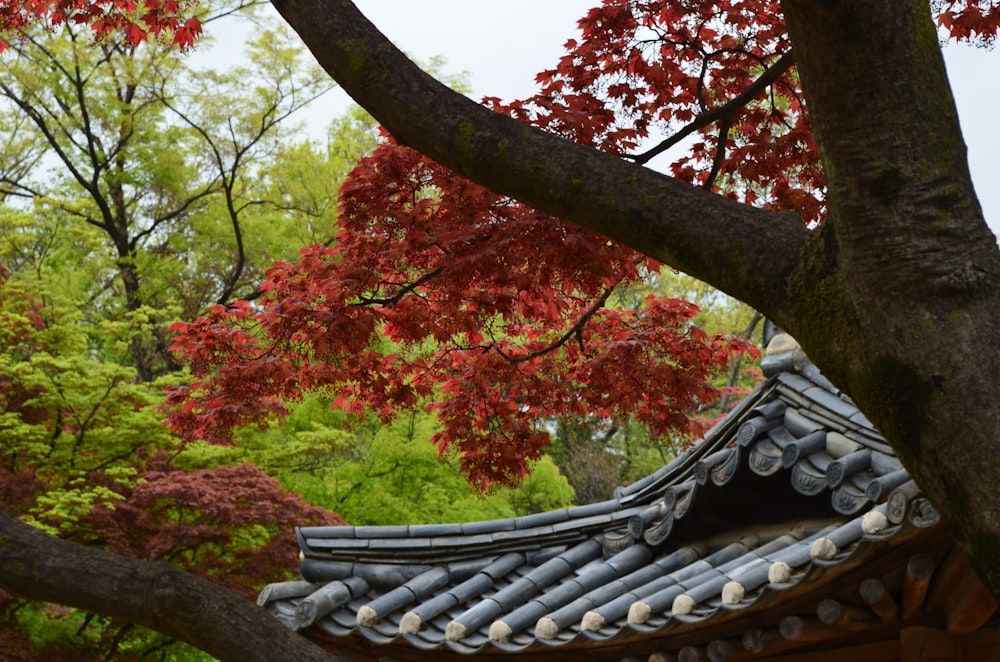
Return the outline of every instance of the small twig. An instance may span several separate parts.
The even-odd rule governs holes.
[[[496,342],[492,343],[491,347],[497,351],[501,356],[512,363],[523,363],[534,359],[557,350],[575,336],[579,337],[586,322],[604,306],[614,287],[614,285],[605,291],[581,316],[570,329],[565,332],[558,340],[546,347],[526,354],[520,357],[512,356],[504,352]]]
[[[707,178],[702,187],[706,190],[711,191],[725,161],[726,146],[731,125],[731,117],[725,117],[720,121],[718,133],[718,139],[715,156],[713,160],[712,168]]]
[[[764,89],[779,79],[794,63],[794,53],[790,51],[783,55],[756,80],[741,93],[725,104],[700,116],[667,139],[646,152],[631,157],[634,162],[641,165],[676,145],[696,131],[713,123],[718,120],[728,118],[738,110],[746,105]]]
[[[742,364],[742,354],[735,359],[731,370],[727,386],[730,388],[734,387],[739,376]],[[763,317],[761,313],[755,311],[751,320],[741,336],[745,341],[749,339],[757,325]],[[720,416],[724,414],[732,397],[732,392],[726,392],[720,400],[718,407],[718,412]]]
[[[433,279],[443,271],[443,267],[438,267],[409,284],[403,285],[394,295],[382,298],[361,297],[358,304],[351,304],[356,306],[361,305],[392,305],[396,303],[400,300],[407,294],[411,293],[422,285]]]

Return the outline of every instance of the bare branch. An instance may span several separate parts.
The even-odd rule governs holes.
[[[790,51],[783,55],[756,80],[741,93],[725,104],[703,114],[672,136],[646,152],[630,157],[634,162],[640,164],[646,164],[653,158],[675,146],[696,131],[722,119],[730,118],[735,112],[744,107],[765,89],[777,80],[794,65],[794,53]]]
[[[422,276],[414,281],[400,286],[399,290],[394,294],[390,296],[382,298],[361,297],[359,303],[353,305],[385,305],[390,306],[396,303],[400,300],[407,294],[412,292],[422,285],[428,282],[437,276],[444,270],[441,266]]]
[[[524,363],[554,351],[566,344],[573,337],[581,338],[582,331],[586,324],[597,312],[603,308],[610,294],[614,291],[614,287],[610,287],[602,294],[558,340],[543,348],[528,353],[522,356],[513,356],[504,352],[495,341],[490,347],[511,363]],[[582,338],[580,342],[582,347]]]
[[[727,117],[721,120],[719,125],[716,151],[712,167],[706,180],[702,186],[703,189],[711,191],[720,172],[725,159],[728,137],[731,126],[731,118]]]

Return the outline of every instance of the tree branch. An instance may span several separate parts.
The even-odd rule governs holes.
[[[221,588],[164,563],[135,560],[54,538],[20,522],[5,511],[0,510],[0,586],[17,595],[30,599],[53,602],[107,615],[156,630],[170,637],[184,641],[220,659],[269,662],[277,659],[328,662],[345,659],[324,651],[252,604]],[[87,576],[92,581],[80,582],[80,576]]]
[[[721,120],[718,129],[718,134],[716,151],[712,167],[702,187],[704,189],[710,191],[712,190],[724,164],[729,134],[731,127],[731,118],[727,117]]]
[[[520,356],[510,355],[503,351],[495,340],[490,347],[499,353],[505,360],[515,364],[524,363],[557,350],[575,336],[580,339],[581,349],[583,344],[582,337],[582,331],[588,321],[603,308],[615,287],[608,287],[604,293],[593,302],[591,306],[587,308],[580,317],[559,339],[548,345]]]
[[[798,216],[759,210],[692,187],[687,184],[585,146],[578,145],[490,111],[452,91],[419,69],[371,25],[349,0],[274,0],[274,5],[305,42],[326,71],[401,142],[491,190],[514,197],[538,209],[597,232],[714,285],[773,317],[785,308],[785,284],[809,235]]]
[[[732,389],[736,386],[742,367],[744,356],[743,354],[738,354],[733,361],[727,383],[727,388]],[[749,341],[757,325],[763,320],[763,316],[758,312],[754,311],[754,313],[746,328],[740,336],[743,339]],[[730,403],[732,399],[732,391],[730,390],[721,397],[716,407],[717,415],[721,416],[726,414]]]
[[[405,296],[413,292],[421,286],[432,280],[442,273],[444,267],[439,267],[421,276],[412,282],[399,284],[399,288],[394,294],[378,298],[365,296],[361,296],[356,304],[351,304],[358,306],[380,305],[387,306],[392,306],[399,302]]]
[[[794,57],[791,51],[784,54],[756,80],[742,92],[725,104],[701,115],[679,131],[648,151],[631,157],[633,161],[639,164],[646,164],[653,158],[675,146],[696,131],[722,119],[729,119],[736,111],[745,106],[765,89],[777,80],[794,65]]]

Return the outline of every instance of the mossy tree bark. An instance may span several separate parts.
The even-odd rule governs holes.
[[[752,305],[795,335],[821,369],[852,396],[893,445],[907,467],[953,529],[957,541],[992,592],[1000,598],[1000,458],[996,436],[1000,426],[1000,254],[973,191],[957,117],[927,0],[787,0],[785,7],[796,58],[829,181],[830,218],[820,230],[809,233],[798,219],[745,207],[616,158],[556,138],[490,112],[445,88],[410,63],[346,0],[272,0],[330,74],[400,141],[483,185],[608,236],[705,281]]]
[[[290,629],[252,603],[227,591],[165,563],[135,560],[51,537],[19,521],[0,509],[0,586],[18,595],[36,600],[54,602],[110,616],[150,628],[190,644],[222,660],[256,661],[293,660],[330,662],[344,659],[330,654]]]
[[[847,390],[892,444],[908,470],[938,509],[986,585],[1000,598],[1000,446],[997,435],[1000,430],[1000,254],[995,237],[986,225],[971,182],[964,143],[937,38],[926,2],[831,2],[794,0],[783,3],[829,185],[830,219],[805,254],[791,289],[785,324],[795,330],[818,365]]]

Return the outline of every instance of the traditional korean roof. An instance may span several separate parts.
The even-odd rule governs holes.
[[[271,584],[257,601],[289,626],[338,650],[354,650],[364,659],[427,659],[428,651],[443,657],[473,654],[491,658],[517,653],[524,659],[617,659],[643,654],[651,660],[689,651],[688,659],[736,659],[730,653],[804,649],[827,639],[820,634],[850,625],[850,631],[878,633],[902,618],[923,616],[929,576],[952,547],[932,507],[921,495],[885,441],[849,398],[824,377],[790,338],[782,334],[773,339],[762,364],[767,379],[689,451],[650,476],[619,490],[607,501],[516,518],[460,524],[299,528],[302,581]]]

